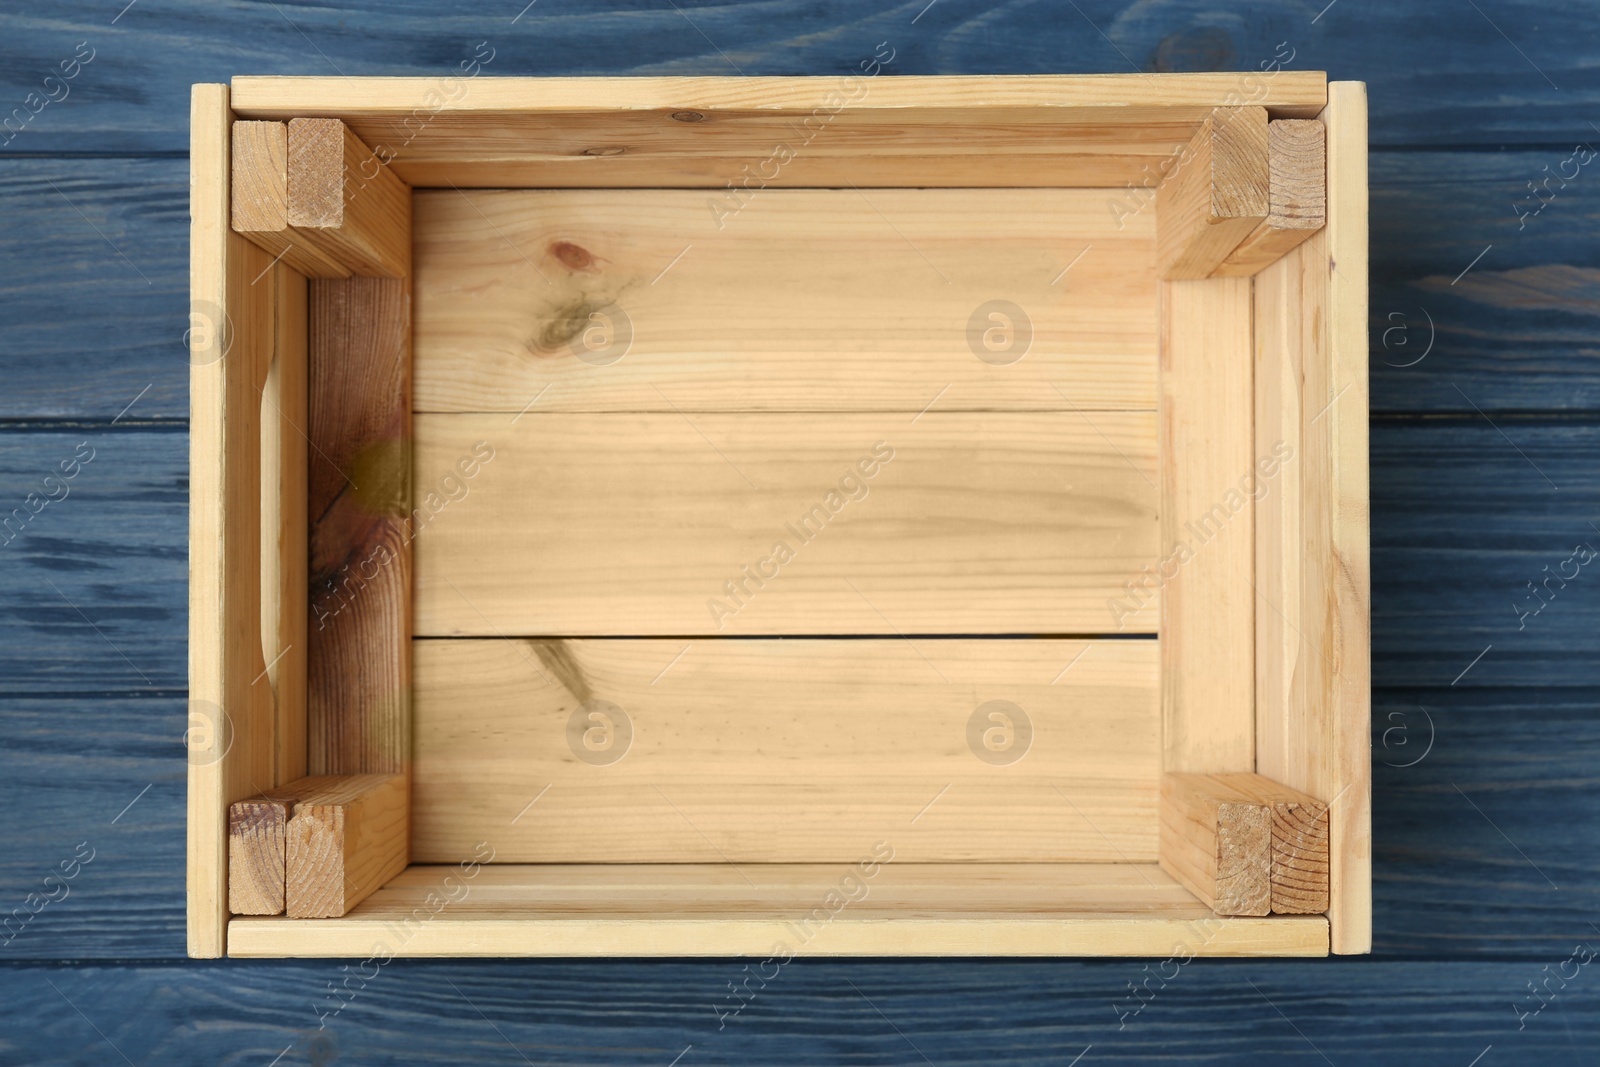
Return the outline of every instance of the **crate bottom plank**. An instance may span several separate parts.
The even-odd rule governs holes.
[[[342,919],[237,918],[229,925],[229,954],[238,957],[619,956],[991,956],[1320,956],[1328,953],[1328,922],[1323,916],[1218,917],[1153,864],[883,864],[870,876],[853,864],[487,865],[413,866]]]
[[[457,862],[488,840],[499,863],[852,862],[877,839],[889,840],[902,862],[1135,862],[1156,860],[1160,738],[1157,641],[980,639],[524,640],[493,638],[414,641],[416,748],[411,860],[420,863]]]

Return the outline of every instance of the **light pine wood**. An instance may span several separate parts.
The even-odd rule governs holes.
[[[1329,820],[1327,804],[1253,774],[1253,785],[1266,784],[1270,789],[1263,789],[1263,799],[1269,802],[1272,820],[1272,860],[1271,864],[1272,908],[1274,914],[1324,914],[1330,906],[1329,879]]]
[[[292,806],[292,799],[265,796],[234,802],[229,808],[228,877],[228,910],[235,915],[276,915],[284,912],[286,829]]]
[[[371,775],[337,776],[298,797],[287,827],[285,909],[290,918],[322,918],[342,916],[405,868],[407,861],[409,796],[406,775]]]
[[[481,840],[493,841],[499,862],[849,862],[879,835],[891,837],[902,861],[1151,861],[1156,855],[1156,790],[1160,771],[1156,649],[1153,641],[993,640],[614,640],[536,641],[495,639],[415,641],[417,747],[412,857],[419,862],[458,862]],[[579,716],[609,733],[594,735],[604,765],[585,761],[573,746],[571,719],[584,707],[600,709],[611,721]],[[971,719],[989,701],[1010,701],[1022,710],[978,717],[1002,763],[987,763],[972,749]]]
[[[726,187],[729,182],[813,186],[1017,186],[1154,187],[1163,162],[1190,137],[1212,108],[1242,101],[1258,102],[1280,116],[1312,117],[1326,102],[1326,78],[1320,73],[979,77],[897,77],[891,47],[865,47],[855,66],[861,75],[847,78],[487,78],[428,79],[236,78],[241,111],[254,118],[340,117],[411,185],[471,187]]]
[[[1165,770],[1211,773],[1254,769],[1253,576],[1253,494],[1272,491],[1271,483],[1256,466],[1252,446],[1252,307],[1250,279],[1160,282],[1162,317],[1160,446],[1162,491],[1160,557],[1151,586],[1159,586]]]
[[[409,733],[411,558],[407,521],[410,499],[410,361],[408,292],[404,279],[357,278],[311,282],[309,312],[310,379],[308,509],[312,519],[309,537],[308,771],[314,775],[404,771],[408,763]]]
[[[416,633],[427,636],[1093,633],[1109,630],[1108,600],[1156,557],[1155,426],[1150,414],[940,414],[921,415],[522,415],[419,415],[416,420],[417,498],[432,515],[417,533]],[[1125,621],[1126,634],[1154,631],[1154,601]],[[486,447],[494,454],[469,481],[455,475],[458,464]]]
[[[301,238],[354,274],[400,278],[409,277],[411,257],[411,189],[385,167],[348,127],[337,119],[295,118],[287,123],[286,220]]]
[[[842,865],[617,864],[529,866],[478,863],[495,852],[487,841],[480,852],[448,866],[412,866],[344,919],[303,922],[280,918],[236,919],[229,928],[233,952],[242,956],[496,956],[754,956],[982,956],[1319,956],[1327,953],[1327,919],[1320,917],[1219,918],[1154,864],[920,864],[886,861],[868,878],[854,862]],[[872,860],[872,845],[858,859]]]
[[[1253,230],[1214,272],[1214,276],[1252,276],[1320,229],[1326,223],[1326,137],[1324,124],[1319,119],[1278,119],[1269,123],[1270,205],[1267,218]]]
[[[287,189],[288,153],[288,126],[282,122],[237,121],[232,124],[232,188],[231,227],[267,251],[275,259],[308,277],[347,277],[352,272],[289,225]]]
[[[282,783],[303,777],[306,769],[306,718],[308,538],[307,493],[308,463],[308,409],[307,280],[282,261],[274,270],[275,305],[274,352],[262,392],[261,500],[263,656],[275,706],[275,752],[274,781]]]
[[[277,122],[235,121],[231,129],[231,223],[236,232],[282,232],[287,226],[287,125]]]
[[[1258,327],[1264,337],[1256,355],[1262,386],[1255,402],[1264,424],[1257,441],[1271,436],[1298,442],[1297,472],[1280,501],[1265,511],[1257,555],[1259,680],[1258,771],[1329,804],[1331,937],[1334,953],[1371,951],[1370,698],[1370,568],[1367,445],[1367,170],[1365,85],[1335,82],[1323,121],[1328,131],[1328,226],[1256,276]]]
[[[1328,909],[1328,805],[1259,774],[1179,774],[1179,779],[1189,782],[1189,789],[1201,789],[1233,805],[1257,805],[1269,825],[1270,844],[1267,853],[1267,876],[1274,915],[1319,915]]]
[[[273,355],[276,281],[268,254],[230,229],[230,114],[227,86],[196,85],[192,94],[191,127],[190,357],[191,361],[189,605],[188,839],[187,844],[187,945],[190,956],[208,958],[224,953],[228,886],[228,804],[273,786],[276,745],[271,685],[265,667],[261,623],[261,393]]]
[[[1151,302],[1154,211],[1117,220],[1099,190],[788,190],[768,192],[735,214],[718,215],[702,193],[681,190],[567,191],[429,191],[416,196],[417,410],[519,412],[537,397],[536,411],[887,410],[1154,409],[1157,310]],[[621,360],[600,365],[582,358],[582,333],[619,311],[632,340]],[[1022,321],[982,316],[975,340],[971,324],[980,307],[1004,299],[1021,308]]]
[[[329,785],[335,779],[302,777],[258,796],[235,802],[229,807],[228,863],[229,909],[234,915],[279,915],[285,910],[287,827],[297,801]]]
[[[1229,255],[1269,214],[1268,116],[1263,107],[1218,108],[1204,122],[1157,191],[1157,273],[1164,279],[1201,279],[1210,277]]]
[[[1244,795],[1227,784],[1223,776],[1171,773],[1162,777],[1160,812],[1160,862],[1163,869],[1192,891],[1203,902],[1221,915],[1266,915],[1271,913],[1272,891],[1271,871],[1273,818],[1270,806],[1251,795]]]

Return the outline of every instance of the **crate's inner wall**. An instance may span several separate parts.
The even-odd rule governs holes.
[[[1161,741],[1155,588],[1125,592],[1157,558],[1155,211],[1112,211],[1110,189],[847,189],[416,190],[415,199],[415,736],[412,861],[457,863],[486,841],[503,863],[852,863],[888,840],[898,862],[1149,862],[1156,858]]]

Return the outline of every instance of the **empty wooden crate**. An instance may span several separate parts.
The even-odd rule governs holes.
[[[193,116],[191,653],[188,946],[194,956],[702,955],[1311,955],[1368,951],[1370,934],[1365,88],[1311,73],[889,79],[867,62],[843,79],[241,79],[195,88]]]

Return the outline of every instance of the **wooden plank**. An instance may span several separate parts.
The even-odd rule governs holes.
[[[1271,481],[1252,455],[1252,305],[1249,279],[1160,282],[1162,315],[1160,451],[1161,458],[1161,551],[1155,571],[1131,588],[1123,602],[1130,605],[1160,592],[1165,770],[1214,773],[1254,769],[1254,704],[1252,572],[1254,496],[1270,491]]]
[[[1329,134],[1329,225],[1325,229],[1258,276],[1259,312],[1265,339],[1258,357],[1269,376],[1256,408],[1272,425],[1258,436],[1296,441],[1298,498],[1288,496],[1261,517],[1277,529],[1262,541],[1257,563],[1258,614],[1280,614],[1282,626],[1268,619],[1257,635],[1262,684],[1257,743],[1258,772],[1330,804],[1330,920],[1335,953],[1371,951],[1370,740],[1370,579],[1366,341],[1366,150],[1364,85],[1341,82],[1325,120]]]
[[[319,249],[289,224],[287,186],[288,164],[288,126],[282,122],[236,121],[232,128],[232,186],[231,227],[267,251],[276,260],[309,277],[348,277],[353,271]]]
[[[1374,607],[1374,673],[1376,686],[1447,685],[1462,674],[1457,688],[1539,687],[1554,680],[1580,686],[1600,684],[1600,661],[1573,654],[1574,636],[1600,626],[1600,587],[1592,593],[1585,578],[1571,583],[1521,630],[1514,605],[1534,606],[1527,582],[1558,572],[1581,540],[1600,547],[1584,516],[1600,513],[1600,423],[1568,416],[1504,418],[1491,412],[1489,417],[1374,420],[1370,452],[1376,529],[1374,563],[1385,594]],[[0,499],[7,502],[1,520],[42,488],[41,477],[87,442],[96,455],[70,483],[70,497],[49,504],[6,546],[0,588],[19,608],[0,617],[0,693],[142,693],[183,690],[187,644],[170,640],[171,629],[187,619],[187,439],[169,426],[130,425],[131,416],[115,426],[0,432]],[[1285,492],[1299,462],[1280,463],[1269,493],[1257,503],[1258,517]],[[1561,490],[1554,490],[1494,427],[1498,426]],[[1264,434],[1263,455],[1280,438]],[[1263,605],[1260,622],[1280,618]],[[1261,517],[1258,538],[1271,529]],[[71,602],[51,591],[47,577]]]
[[[260,395],[274,349],[276,277],[269,271],[270,256],[229,229],[230,114],[226,86],[196,85],[193,97],[190,362],[193,415],[191,424],[189,654],[188,951],[194,957],[221,956],[227,915],[227,805],[274,785],[274,717],[261,636]]]
[[[1473,404],[1499,422],[1499,412],[1600,412],[1600,377],[1592,373],[1591,339],[1600,328],[1600,272],[1585,259],[1600,226],[1600,182],[1550,180],[1556,199],[1521,227],[1512,205],[1535,208],[1526,182],[1577,167],[1570,146],[1562,151],[1378,152],[1371,157],[1371,372],[1373,412],[1463,413],[1482,422]],[[117,426],[154,419],[187,422],[187,362],[163,358],[173,343],[171,323],[187,307],[187,159],[103,159],[92,174],[66,159],[0,158],[0,210],[13,221],[0,235],[0,325],[15,345],[0,356],[7,388],[0,395],[0,418],[110,421],[136,398]],[[1098,244],[1054,287],[1069,306],[1076,285],[1107,295],[1093,271]],[[1037,343],[1026,358],[1006,368],[977,367],[997,389],[1053,352]],[[759,196],[717,238],[734,239],[770,205]],[[630,368],[641,348],[592,376],[596,390]],[[711,246],[699,242],[649,292],[658,291]],[[96,353],[93,375],[62,374],[90,349]],[[1072,402],[1092,412],[1095,404],[1058,377]],[[1054,277],[1083,246],[1063,242]],[[1041,404],[1065,402],[1049,387],[1026,394]],[[856,364],[868,383],[881,382],[876,361]],[[1126,221],[1130,231],[1155,218],[1149,208]],[[534,408],[567,396],[559,382]],[[957,385],[936,404],[960,401],[967,388]],[[118,257],[85,216],[135,264]],[[1492,243],[1493,248],[1452,287],[1451,283]],[[649,280],[690,240],[670,249]],[[97,293],[92,303],[71,299],[80,290]],[[913,266],[944,286],[920,258]],[[899,240],[875,214],[872,221],[893,241]],[[59,250],[47,258],[33,254],[40,246]],[[1039,329],[1037,308],[1023,300]],[[648,388],[638,400],[661,400]],[[955,280],[948,260],[939,267]],[[948,379],[929,389],[925,403]]]
[[[1266,907],[1274,914],[1321,914],[1329,909],[1328,805],[1264,777],[1253,774],[1170,775],[1163,778],[1161,856],[1166,868],[1223,914],[1264,914],[1258,908]]]
[[[350,273],[397,278],[409,277],[411,262],[411,190],[338,119],[294,118],[287,123],[286,217],[296,234]]]
[[[1270,808],[1252,796],[1242,796],[1222,782],[1222,776],[1168,773],[1161,779],[1160,864],[1164,869],[1220,915],[1266,915],[1271,913],[1272,889],[1273,820]]]
[[[187,544],[189,440],[168,426],[130,425],[131,418],[115,426],[72,426],[0,431],[0,590],[15,609],[0,615],[0,692],[13,695],[181,693],[185,688],[187,643],[171,636],[185,627],[189,589]]]
[[[1368,279],[1361,265],[1368,263],[1368,136],[1366,86],[1360,82],[1339,82],[1322,117],[1329,130],[1327,254],[1332,272],[1329,282],[1326,413],[1314,416],[1327,456],[1326,524],[1312,532],[1323,569],[1308,603],[1321,605],[1310,621],[1322,623],[1314,639],[1333,662],[1323,699],[1307,710],[1328,716],[1329,746],[1314,746],[1301,756],[1307,763],[1300,781],[1264,772],[1330,803],[1330,932],[1332,951],[1343,954],[1371,952],[1371,770],[1370,725],[1371,690],[1370,495],[1368,402]],[[1308,471],[1319,470],[1317,447],[1308,443]]]
[[[501,862],[850,862],[880,834],[889,834],[902,861],[1148,861],[1155,858],[1159,746],[1157,650],[1150,641],[966,640],[887,640],[672,641],[668,640],[419,640],[415,643],[417,752],[412,856],[419,862],[456,862],[488,839]]]
[[[207,969],[138,962],[85,968],[68,963],[0,969],[0,993],[35,1025],[15,1027],[13,1048],[24,1063],[115,1054],[75,1012],[58,1009],[64,993],[137,1061],[173,1062],[189,1055],[216,1063],[234,1054],[269,1060],[293,1041],[293,1057],[360,1047],[380,1062],[458,1065],[466,1048],[490,1063],[523,1063],[516,1050],[589,1049],[602,1039],[608,1062],[641,1066],[694,1045],[686,1061],[709,1046],[733,1059],[822,1065],[846,1055],[863,1063],[918,1058],[907,1037],[935,1064],[971,1067],[998,1041],[1020,1063],[1068,1062],[1086,1047],[1136,1058],[1147,1042],[1167,1055],[1245,1063],[1281,1060],[1314,1046],[1337,1065],[1400,1058],[1424,1064],[1464,1064],[1493,1044],[1485,1064],[1509,1045],[1532,1063],[1556,1063],[1600,1039],[1600,997],[1586,982],[1574,981],[1520,1030],[1508,996],[1524,1013],[1541,1004],[1527,990],[1528,960],[1378,960],[1347,968],[1312,959],[1259,965],[1185,967],[1178,979],[1164,959],[1095,962],[814,961],[775,973],[760,953],[753,960],[658,960],[601,998],[579,999],[560,1013],[540,1009],[619,971],[611,961],[551,960],[538,964],[484,959],[382,969],[385,986],[351,984],[377,997],[383,987],[403,990],[404,1000],[380,1012],[327,989],[330,961],[308,960]],[[827,1020],[827,1041],[810,1043],[762,1023],[779,1002],[799,1020]],[[228,1004],[288,1004],[306,1013],[311,1023],[288,1033],[280,1019],[267,1013],[226,1014]],[[372,975],[369,946],[356,949],[350,971]],[[1539,982],[1574,955],[1569,943],[1548,972],[1531,968]],[[1261,995],[1240,980],[1199,978],[1212,970],[1249,978]],[[968,1013],[987,1022],[982,1028],[960,1025]],[[463,995],[495,1024],[464,1008]],[[184,1028],[197,1015],[210,1025]],[[124,1008],[96,1013],[96,1004]]]
[[[185,766],[173,759],[174,742],[187,728],[187,707],[182,690],[119,696],[72,693],[55,684],[49,696],[6,695],[0,721],[0,801],[12,815],[0,861],[0,949],[13,972],[20,960],[183,957],[185,950]]]
[[[409,793],[407,777],[400,774],[365,774],[306,780],[322,783],[297,797],[288,825],[285,867],[285,913],[292,918],[325,918],[342,916],[406,867],[408,852]]]
[[[1586,11],[1553,9],[1534,0],[1506,0],[1482,17],[1439,20],[1412,2],[1371,10],[1371,18],[1308,21],[1267,18],[1221,18],[1207,0],[1171,0],[1158,5],[1084,8],[1104,39],[1072,7],[1041,8],[1024,20],[995,19],[992,8],[943,0],[912,26],[917,10],[798,6],[777,10],[734,5],[690,11],[692,24],[671,8],[592,7],[540,22],[538,34],[506,35],[511,14],[485,9],[453,13],[449,48],[428,47],[432,12],[398,10],[375,0],[344,0],[336,7],[291,11],[292,24],[270,8],[242,10],[224,23],[208,19],[209,4],[178,0],[141,13],[139,49],[100,48],[71,86],[75,95],[37,115],[9,145],[11,152],[73,152],[90,143],[107,152],[180,152],[185,148],[184,105],[195,72],[159,67],[150,56],[189,54],[208,72],[428,76],[443,100],[461,100],[461,87],[515,72],[570,75],[738,74],[718,48],[748,75],[857,73],[885,41],[897,51],[876,82],[898,75],[1062,71],[1105,74],[1223,66],[1252,72],[1235,76],[1244,98],[1283,82],[1293,70],[1364,71],[1373,77],[1375,145],[1555,145],[1582,138],[1600,103],[1600,88],[1590,80]],[[12,22],[19,50],[45,72],[72,55],[75,44],[57,24]],[[1436,45],[1427,62],[1416,62],[1414,42],[1425,33]],[[326,53],[338,71],[306,46],[308,38]],[[12,105],[20,107],[27,93],[19,83]],[[1518,55],[1507,37],[1528,54],[1536,68]],[[511,29],[523,31],[537,7]]]
[[[1229,255],[1212,275],[1233,277],[1254,275],[1322,227],[1326,220],[1326,134],[1322,121],[1315,119],[1280,119],[1269,122],[1268,133],[1270,180],[1268,215]]]
[[[1080,956],[1177,954],[1230,956],[1325,954],[1326,921],[1320,917],[1219,918],[1153,864],[902,864],[889,841],[881,841],[847,865],[612,864],[535,866],[481,864],[472,859],[443,867],[414,866],[344,919],[307,923],[284,919],[237,919],[229,936],[240,956],[283,956],[317,952],[361,956],[380,942],[391,956],[477,955],[620,956],[772,955],[783,944],[791,955],[959,956],[964,955]]]
[[[301,778],[276,787],[260,795],[234,802],[229,808],[228,867],[228,908],[233,915],[283,915],[285,906],[287,840],[288,824],[297,802],[334,782],[329,778]]]
[[[472,84],[464,99],[439,101],[440,78],[235,77],[236,111],[251,119],[348,114],[361,118],[403,118],[420,107],[439,110],[438,123],[456,122],[455,139],[465,138],[470,113],[492,120],[536,115],[548,123],[565,116],[596,116],[615,112],[659,118],[690,109],[712,119],[753,113],[795,118],[825,107],[884,120],[879,113],[914,110],[925,114],[897,116],[904,123],[943,126],[953,112],[977,120],[1017,112],[1060,123],[1073,118],[1105,125],[1136,125],[1148,111],[1178,113],[1198,124],[1212,107],[1224,106],[1250,84],[1250,75],[1224,72],[1153,76],[1141,74],[1093,75],[858,77],[497,77]],[[1257,104],[1298,117],[1313,117],[1325,102],[1326,76],[1321,71],[1286,71],[1258,80],[1265,90]],[[870,95],[851,90],[870,81]]]
[[[1156,557],[1155,424],[1150,414],[944,414],[934,411],[898,424],[880,415],[419,415],[416,420],[417,538],[416,633],[423,636],[992,633],[1078,634],[1104,632],[1119,620],[1127,633],[1153,632],[1157,597],[1113,619],[1108,603]]]
[[[1156,83],[1146,77],[874,78],[893,49],[886,43],[860,65],[865,74],[848,78],[497,78],[490,80],[366,79],[358,85],[333,79],[239,79],[239,89],[262,118],[320,115],[341,118],[413,185],[564,187],[724,187],[748,169],[765,186],[855,186],[1070,185],[1105,187],[1140,181],[1190,135],[1212,105],[1254,98],[1285,113],[1311,115],[1326,97],[1322,74],[1282,72],[1271,80],[1236,74],[1189,75]]]
[[[275,709],[273,733],[275,743],[274,782],[285,783],[304,776],[306,765],[306,713],[308,558],[307,478],[308,474],[308,421],[307,280],[285,263],[275,268],[276,317],[273,355],[262,392],[262,480],[261,511],[262,563],[261,626],[264,656]]]
[[[1371,158],[1371,384],[1373,413],[1464,412],[1481,421],[1480,410],[1500,422],[1499,413],[1553,411],[1575,414],[1600,408],[1600,378],[1591,372],[1600,301],[1600,272],[1587,253],[1600,222],[1600,184],[1582,180],[1595,169],[1596,138],[1559,149],[1509,153],[1375,153]]]
[[[410,549],[405,524],[409,501],[410,361],[407,285],[403,279],[360,278],[312,281],[309,300],[310,351],[308,515],[314,516],[310,531],[307,714],[307,769],[312,774],[400,772],[406,767],[409,748]]]
[[[286,831],[293,804],[292,799],[264,796],[234,802],[229,809],[229,842],[227,860],[228,890],[228,910],[234,915],[278,915],[284,911]]]
[[[1269,214],[1268,115],[1263,107],[1218,108],[1202,124],[1157,190],[1157,274],[1164,279],[1202,279],[1212,276],[1228,256]]]
[[[535,398],[542,411],[872,410],[883,411],[1034,409],[1055,411],[1155,408],[1156,315],[1151,301],[1154,212],[1117,216],[1107,210],[1104,190],[788,190],[767,192],[741,208],[688,190],[564,191],[527,189],[465,194],[456,190],[425,192],[416,197],[417,410],[520,413]]]

